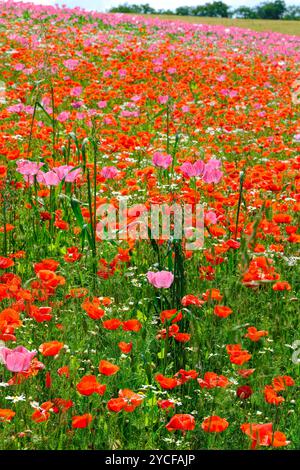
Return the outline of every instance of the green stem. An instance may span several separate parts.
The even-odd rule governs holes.
[[[53,85],[51,85],[51,96],[52,114],[52,144],[53,148],[52,153],[53,151],[53,156],[55,159],[55,152],[56,134],[55,116],[54,105],[54,92]]]
[[[5,199],[4,194],[2,194],[3,204],[3,221],[4,227],[3,236],[4,234],[3,243],[3,250],[4,256],[7,256],[7,234],[6,219],[7,221],[6,214],[6,203]]]
[[[239,217],[241,204],[242,200],[243,185],[244,183],[245,173],[243,170],[240,175],[240,180],[239,197],[238,204],[236,221],[235,234],[235,240],[237,239],[238,229]]]
[[[167,105],[167,152],[169,155],[169,146],[170,148],[169,141],[169,127],[170,121],[169,123],[170,119],[169,110],[169,105]]]
[[[96,237],[94,222],[93,208],[92,205],[93,205],[92,200],[92,193],[90,175],[89,168],[87,171],[88,199],[89,212],[90,220],[91,233],[92,245],[92,250],[93,282],[93,289],[95,292],[96,288],[97,265]],[[95,213],[95,209],[94,207],[94,211]]]

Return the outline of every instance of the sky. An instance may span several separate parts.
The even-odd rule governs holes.
[[[201,5],[214,0],[66,0],[62,1],[58,0],[26,0],[38,4],[57,4],[61,5],[64,4],[71,7],[76,6],[80,6],[88,10],[95,10],[103,12],[107,11],[112,6],[117,6],[124,3],[133,4],[144,4],[149,3],[154,9],[169,9],[174,10],[180,6],[194,6]],[[237,7],[242,5],[251,6],[255,6],[264,1],[265,0],[222,0],[228,5],[232,7]],[[300,5],[300,0],[285,0],[286,5]]]

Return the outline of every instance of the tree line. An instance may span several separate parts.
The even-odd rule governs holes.
[[[126,3],[110,9],[109,12],[114,13],[150,14],[169,15],[191,16],[208,17],[238,18],[249,19],[268,19],[277,20],[281,19],[288,20],[300,20],[300,6],[287,6],[284,0],[276,0],[272,1],[266,1],[254,7],[242,6],[236,9],[230,8],[227,4],[222,1],[215,1],[197,6],[183,6],[179,7],[174,10],[166,9],[168,10],[162,9],[156,10],[148,4],[140,5],[130,5]]]

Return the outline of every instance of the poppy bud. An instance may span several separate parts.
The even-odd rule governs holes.
[[[48,372],[46,373],[46,377],[45,384],[46,388],[51,388],[52,381],[50,372]]]
[[[240,399],[245,400],[243,399],[248,399],[253,393],[253,391],[250,386],[245,385],[240,387],[237,390],[237,395]]]

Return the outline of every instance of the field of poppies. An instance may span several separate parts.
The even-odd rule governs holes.
[[[8,2],[0,3],[0,447],[5,450],[106,449],[299,449],[299,388],[300,339],[299,318],[300,166],[299,77],[300,37],[207,25],[165,21],[149,18],[87,13],[82,10]],[[204,244],[191,248],[192,227],[179,236],[171,234],[176,221],[171,210],[173,203],[180,207],[203,207]],[[154,206],[169,210],[171,232],[167,237],[162,218],[160,238],[151,237],[152,220],[143,217]],[[110,212],[119,207],[125,200],[126,223],[116,222],[113,233],[106,221]]]

